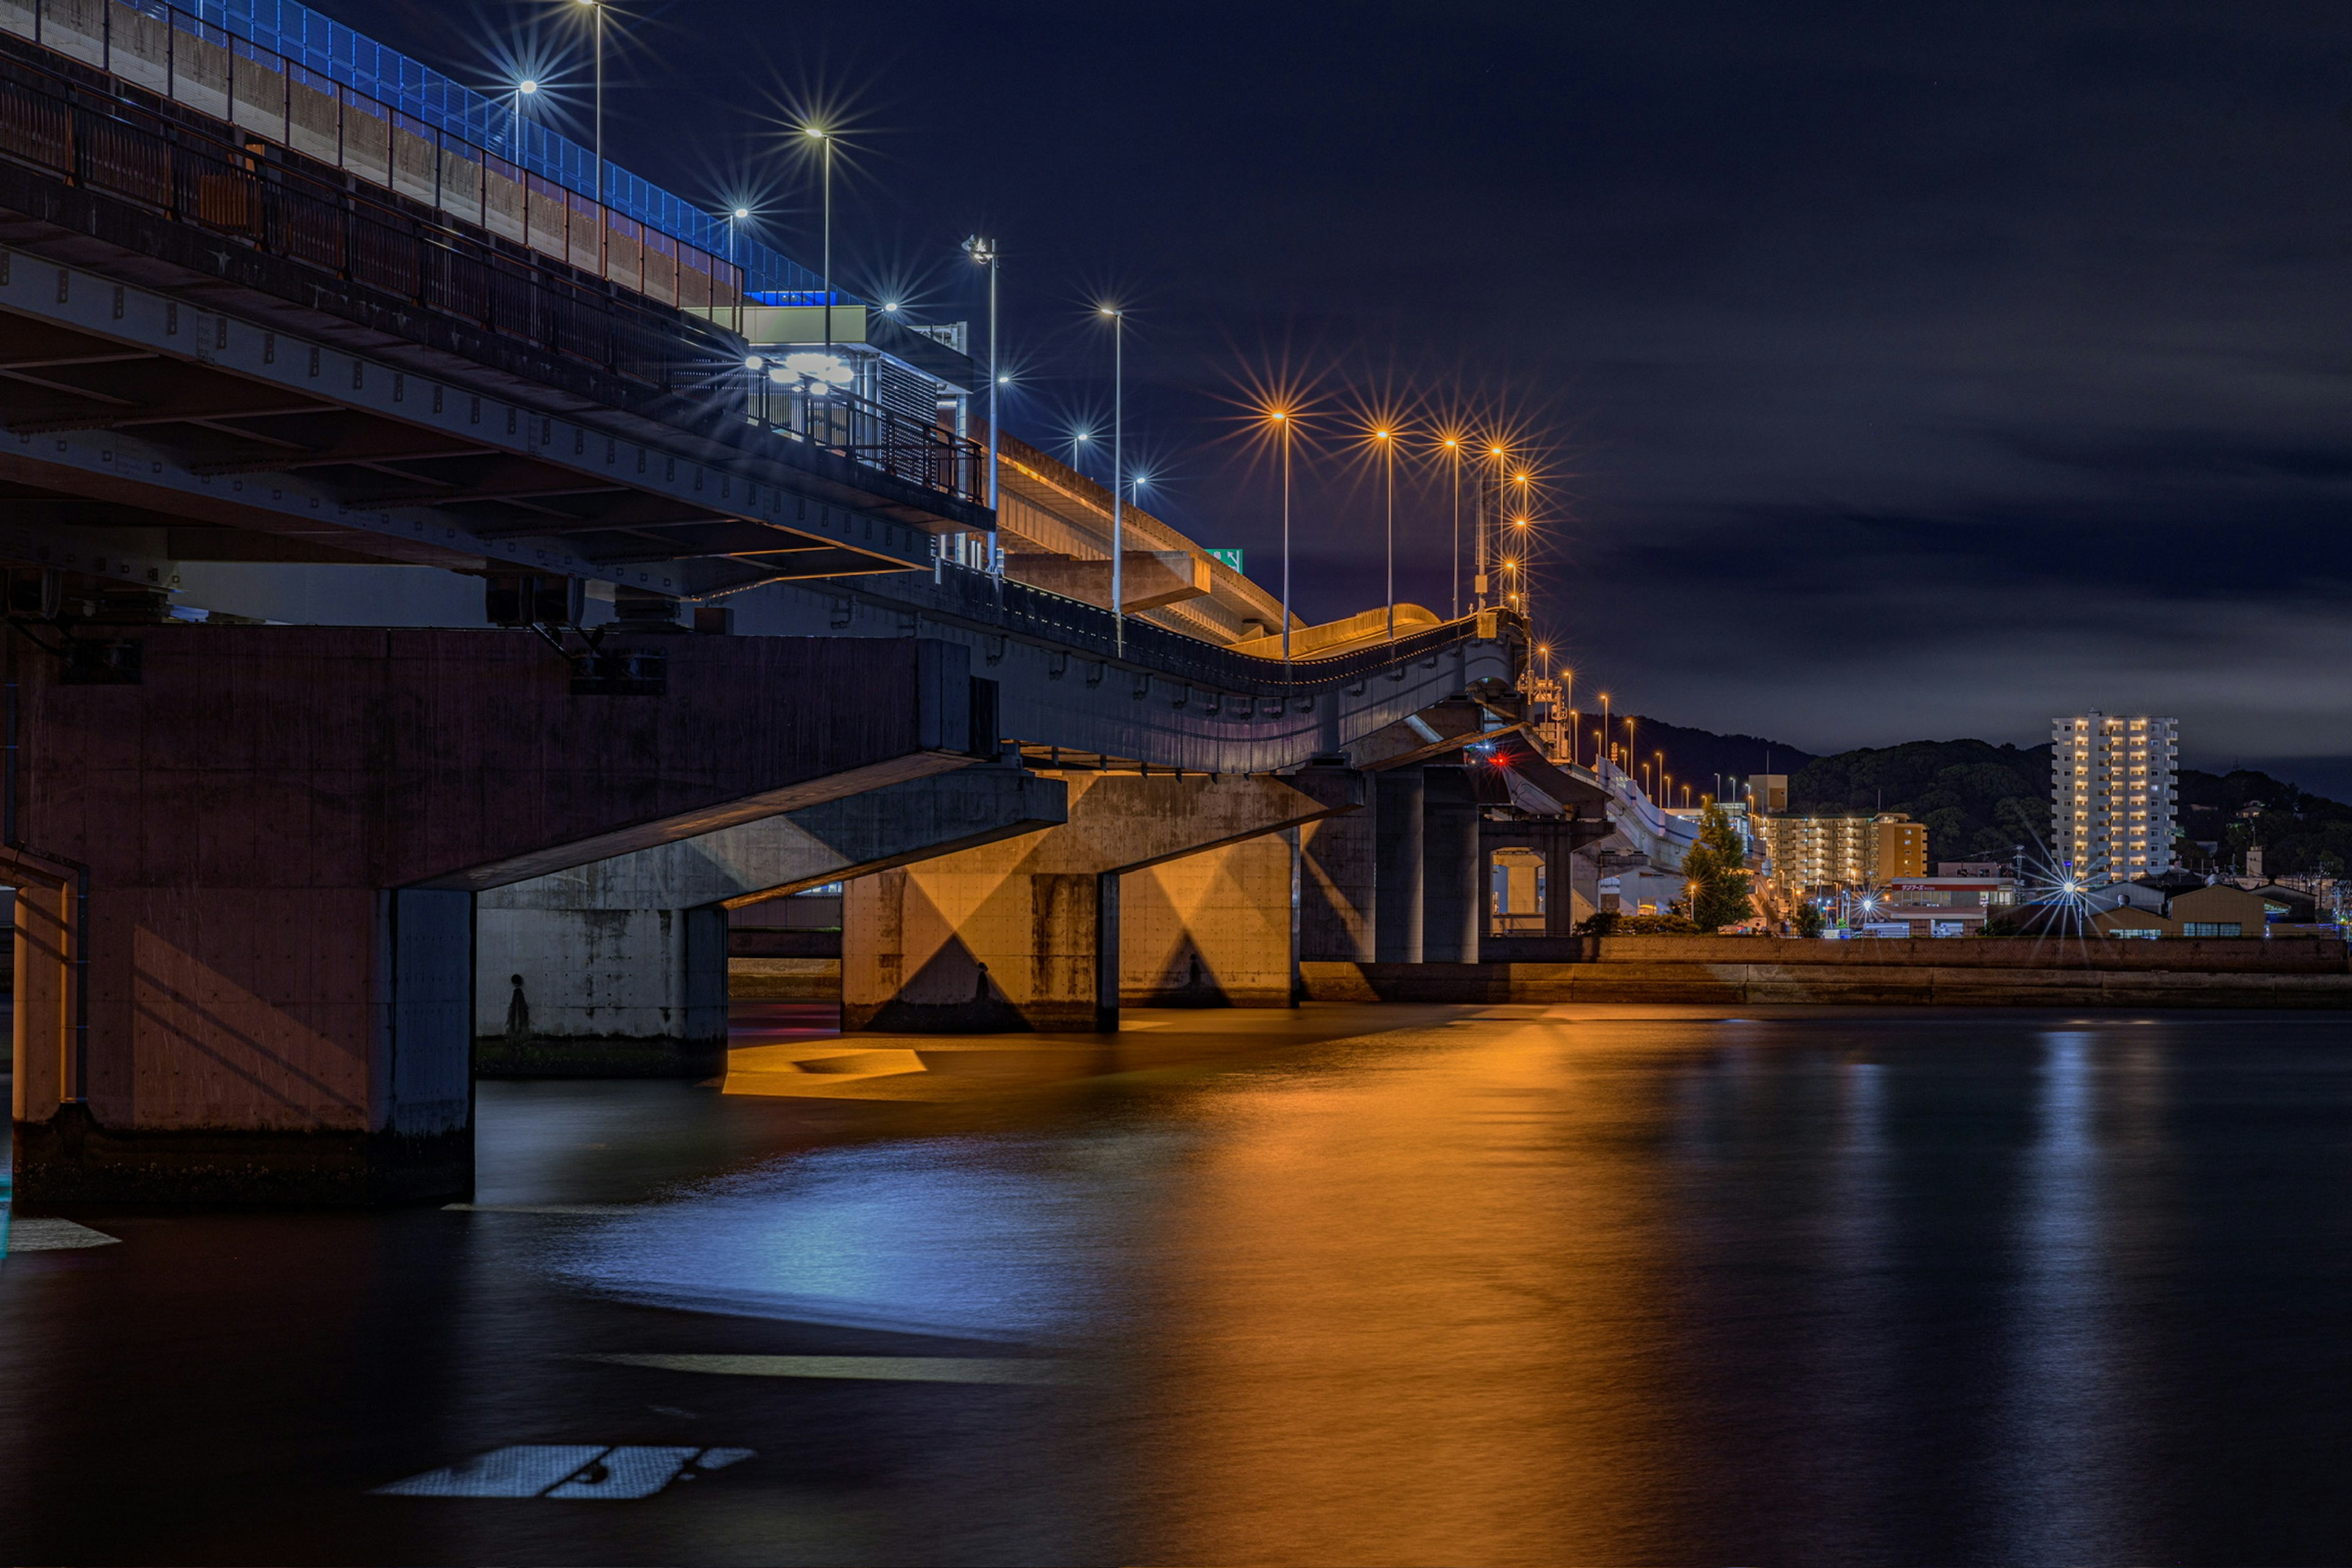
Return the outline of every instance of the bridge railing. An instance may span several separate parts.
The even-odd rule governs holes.
[[[269,254],[320,269],[424,309],[667,392],[734,398],[744,356],[740,339],[713,325],[477,232],[422,216],[390,190],[379,195],[290,148],[259,157],[237,127],[173,103],[146,109],[122,96],[96,95],[61,70],[22,58],[23,46],[0,36],[0,155]],[[972,502],[986,494],[979,445],[874,405],[845,396],[839,412],[778,426],[780,433],[836,451],[865,466]]]
[[[922,424],[856,395],[833,390],[821,395],[775,387],[764,368],[751,367],[747,373],[755,378],[751,401],[754,420],[773,434],[836,452],[866,466],[974,503],[986,499],[985,452],[976,441],[958,437],[938,426]]]
[[[1117,618],[1108,608],[943,561],[937,563],[937,582],[907,575],[871,589],[847,588],[837,579],[835,590],[924,610],[979,629],[1028,637],[1070,651],[1234,695],[1268,696],[1300,695],[1370,679],[1473,640],[1502,640],[1513,646],[1515,671],[1525,659],[1526,630],[1522,618],[1507,612],[1486,610],[1378,644],[1324,658],[1294,659],[1286,674],[1281,661],[1235,651],[1127,616],[1122,649]]]

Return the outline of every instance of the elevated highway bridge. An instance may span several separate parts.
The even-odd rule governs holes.
[[[17,892],[16,1084],[18,1183],[29,1196],[373,1202],[459,1194],[470,1177],[471,1071],[708,1074],[724,1051],[729,911],[793,890],[845,880],[844,1015],[853,1028],[1114,1028],[1122,997],[1287,1005],[1299,956],[1475,958],[1485,924],[1483,823],[1546,812],[1480,782],[1472,748],[1507,746],[1523,726],[1524,628],[1492,610],[1449,622],[1412,608],[1288,630],[1264,589],[1147,512],[1127,514],[1124,619],[1110,605],[1106,493],[1006,437],[997,510],[971,424],[746,382],[747,345],[720,308],[743,281],[684,241],[560,189],[551,228],[530,176],[518,218],[501,207],[493,153],[341,89],[330,143],[299,62],[240,44],[226,93],[178,12],[82,0],[0,0],[0,563],[7,573],[5,859]],[[1607,789],[1575,781],[1549,796],[1552,815],[1604,831]]]

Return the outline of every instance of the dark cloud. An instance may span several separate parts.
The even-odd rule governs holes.
[[[1507,409],[1548,448],[1545,634],[1646,712],[1826,748],[1928,735],[2037,741],[2050,713],[2092,705],[2176,712],[2194,757],[2352,754],[2345,588],[2352,580],[2352,8],[2252,4],[1683,5],[943,5],[896,0],[789,10],[747,0],[636,0],[608,131],[618,161],[698,195],[741,174],[780,193],[771,237],[806,255],[813,226],[755,116],[796,84],[847,87],[865,151],[837,205],[836,246],[853,284],[890,278],[951,316],[974,308],[952,244],[981,226],[1005,241],[1009,340],[1029,375],[1018,416],[1034,437],[1101,396],[1108,362],[1083,305],[1107,289],[1133,305],[1130,411],[1170,469],[1155,502],[1206,540],[1244,545],[1267,577],[1278,520],[1269,474],[1228,437],[1235,385],[1286,359],[1335,394],[1387,382],[1444,406]],[[1352,610],[1381,594],[1376,510],[1361,475],[1331,455],[1303,464],[1295,517],[1301,607],[1314,616]],[[457,68],[453,39],[514,29],[525,8],[493,5],[459,27],[437,0],[329,0],[341,16]],[[1412,595],[1442,602],[1448,577],[1444,485],[1409,486],[1403,555]]]

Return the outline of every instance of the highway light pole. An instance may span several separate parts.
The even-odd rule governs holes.
[[[832,332],[831,202],[831,175],[834,137],[822,127],[810,126],[803,128],[805,135],[818,140],[822,150],[821,201],[822,216],[821,274],[824,338],[824,349],[829,355],[834,342]]]
[[[1451,470],[1452,510],[1451,592],[1450,618],[1459,618],[1461,614],[1460,573],[1461,560],[1460,537],[1461,510],[1460,505],[1461,445],[1459,437],[1448,437],[1443,441],[1449,458]]]
[[[1275,410],[1271,416],[1279,428],[1281,443],[1282,489],[1282,540],[1283,558],[1281,578],[1281,645],[1285,680],[1291,675],[1290,591],[1291,587],[1291,437],[1293,421],[1286,410]]]
[[[1099,306],[1099,313],[1111,321],[1114,338],[1114,412],[1112,479],[1111,605],[1115,619],[1115,648],[1118,657],[1124,657],[1123,530],[1123,311],[1115,306]]]
[[[605,165],[603,154],[603,110],[604,19],[604,0],[576,0],[591,11],[593,19],[594,71],[593,105],[593,151],[596,173],[596,200],[601,209],[605,201]],[[598,214],[599,230],[599,276],[604,274],[605,236],[609,225],[604,214]]]
[[[1003,381],[998,360],[998,282],[999,247],[994,240],[974,235],[965,241],[962,247],[974,262],[988,268],[988,395],[987,502],[992,514],[998,509],[998,389]],[[994,535],[990,536],[990,570],[993,575],[1002,576],[1003,558]]]
[[[1373,432],[1381,446],[1383,463],[1387,573],[1386,637],[1391,644],[1395,639],[1394,521],[1394,498],[1393,477],[1394,443],[1393,432],[1382,427]]]

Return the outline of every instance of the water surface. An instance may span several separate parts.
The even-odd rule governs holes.
[[[767,1096],[646,1083],[483,1085],[478,1207],[370,1215],[63,1211],[122,1245],[17,1254],[0,1266],[0,1556],[57,1562],[1365,1563],[2338,1563],[2352,1557],[2344,1473],[2352,1429],[2352,1019],[2311,1014],[1772,1013],[1584,1008],[1308,1008],[1297,1015],[1139,1014],[1118,1040],[997,1040],[923,1053],[929,1070]],[[519,1445],[541,1452],[738,1455],[635,1500],[374,1495],[372,1489]]]

